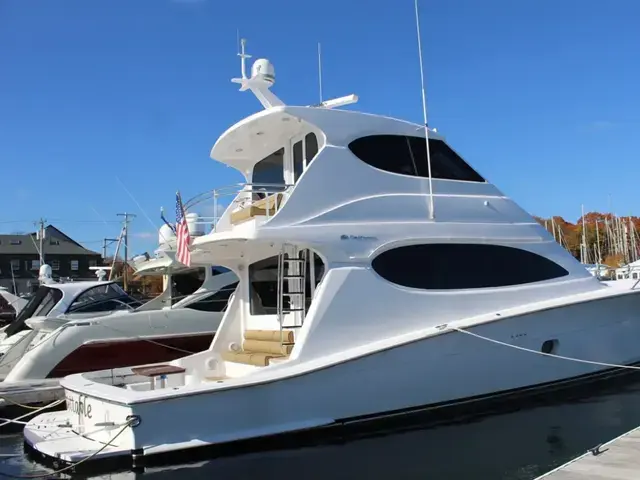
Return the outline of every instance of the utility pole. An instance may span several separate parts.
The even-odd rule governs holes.
[[[130,221],[130,217],[134,218],[137,216],[134,214],[128,213],[119,213],[116,215],[124,217],[123,222],[124,257],[123,274],[123,287],[126,292],[128,288],[128,225]]]
[[[107,255],[107,247],[112,244],[111,243],[119,241],[117,240],[119,239],[107,238],[103,238],[103,260],[106,259]]]

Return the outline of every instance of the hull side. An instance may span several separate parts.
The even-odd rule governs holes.
[[[126,439],[115,441],[123,455],[151,455],[328,426],[332,426],[400,413],[471,404],[543,388],[550,388],[611,373],[612,368],[546,357],[491,343],[454,331],[400,346],[309,373],[248,387],[190,394],[165,400],[131,405],[126,411],[140,417],[141,422]],[[539,350],[546,340],[557,341],[557,354],[620,365],[630,365],[640,361],[640,309],[640,295],[625,295],[512,317],[468,329],[475,333],[523,347]],[[95,422],[99,422],[114,408],[123,408],[90,396],[90,392],[80,392],[85,402],[92,403]],[[61,450],[50,449],[45,439],[37,434],[37,417],[24,430],[30,433],[32,446],[40,452],[56,456]],[[78,396],[77,392],[67,391],[67,395]],[[75,435],[69,431],[69,441]]]

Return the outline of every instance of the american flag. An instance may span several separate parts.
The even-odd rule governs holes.
[[[180,194],[178,191],[176,194],[176,232],[177,254],[176,256],[177,260],[187,266],[190,266],[191,258],[189,247],[190,243],[190,237],[186,218]]]

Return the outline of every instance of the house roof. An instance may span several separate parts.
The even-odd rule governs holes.
[[[48,225],[45,229],[44,250],[44,254],[77,255],[101,255],[98,253],[87,249],[69,237],[61,231],[52,225]],[[38,254],[39,242],[37,239],[37,234],[35,232],[24,234],[0,234],[0,255],[23,254]],[[50,244],[53,239],[58,240],[58,244]]]

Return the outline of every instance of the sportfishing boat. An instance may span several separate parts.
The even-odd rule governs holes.
[[[39,414],[23,429],[27,445],[42,457],[62,462],[121,460],[143,466],[169,452],[186,452],[225,443],[365,421],[420,410],[441,409],[568,384],[640,361],[640,290],[611,288],[596,279],[523,209],[474,169],[435,131],[408,121],[336,108],[356,100],[354,95],[312,106],[287,106],[269,90],[275,80],[273,65],[263,58],[254,62],[250,79],[245,75],[243,42],[241,90],[252,90],[265,108],[232,126],[215,143],[210,156],[244,174],[246,184],[214,190],[214,199],[233,191],[233,199],[212,232],[192,241],[191,259],[227,267],[239,277],[238,287],[208,350],[163,364],[70,375],[61,381],[67,400],[67,411]],[[606,364],[566,360],[558,356],[598,361]]]
[[[37,379],[58,378],[74,373],[120,367],[136,364],[168,361],[207,349],[222,318],[222,313],[237,284],[237,278],[233,272],[225,268],[205,267],[203,284],[188,296],[175,295],[172,278],[198,267],[186,267],[175,260],[175,253],[162,244],[155,256],[136,263],[136,274],[141,275],[163,275],[167,276],[166,287],[160,295],[143,304],[130,296],[114,281],[95,281],[62,283],[50,281],[43,282],[19,316],[5,330],[6,337],[0,344],[0,373],[4,378],[3,389],[9,383]]]

